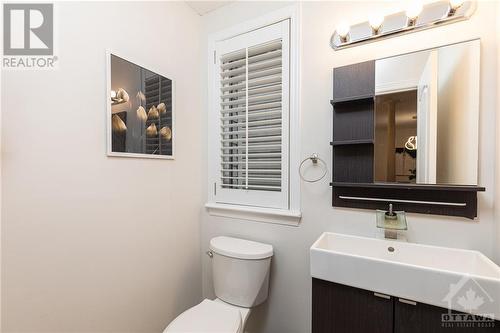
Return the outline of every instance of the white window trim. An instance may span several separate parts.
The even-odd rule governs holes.
[[[301,220],[300,203],[300,178],[297,169],[300,161],[300,53],[300,3],[273,12],[252,20],[237,25],[230,28],[210,35],[208,39],[208,83],[210,88],[216,74],[213,62],[216,43],[253,30],[288,19],[290,19],[290,80],[289,149],[289,209],[276,209],[260,207],[239,205],[216,203],[214,191],[215,175],[217,175],[216,164],[211,159],[209,152],[208,157],[208,202],[205,206],[211,215],[230,217],[248,220],[297,226]],[[214,95],[209,87],[208,101],[209,109],[209,116],[214,114]],[[211,135],[212,131],[208,128],[207,150],[211,151],[210,143],[214,140]],[[209,117],[208,126],[212,124]]]

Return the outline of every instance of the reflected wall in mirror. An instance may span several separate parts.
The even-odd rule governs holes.
[[[375,156],[374,171],[374,177],[375,181],[384,182],[416,183],[416,154],[417,150],[416,137],[417,137],[416,98],[417,93],[413,90],[408,91],[391,93],[381,95],[376,98],[375,129],[375,141],[374,152]]]
[[[479,39],[447,46],[379,60],[375,61],[375,115],[374,182],[387,182],[429,184],[477,185],[478,169],[479,86],[480,56],[480,44]]]
[[[108,73],[108,155],[113,156],[136,157],[167,158],[173,158],[173,123],[172,80],[166,77],[137,65],[125,59],[112,54],[108,54],[108,62],[109,66]]]

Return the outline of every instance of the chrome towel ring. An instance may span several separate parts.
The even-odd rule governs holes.
[[[299,166],[299,174],[301,179],[306,182],[311,183],[317,182],[324,178],[326,175],[328,171],[328,169],[327,165],[324,160],[323,160],[315,153],[313,153],[313,154],[303,160],[302,161]],[[318,177],[314,179],[309,179],[305,178],[302,172],[302,168],[306,161],[309,161],[307,160],[311,160],[312,164],[316,166],[320,164],[322,164],[324,170],[320,177]]]

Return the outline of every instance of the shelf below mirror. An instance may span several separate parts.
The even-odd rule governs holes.
[[[471,219],[477,218],[477,192],[485,191],[485,187],[475,186],[445,185],[411,184],[364,183],[351,183],[335,182],[331,183],[333,191],[332,200],[332,206],[337,207],[343,207],[367,209],[387,209],[389,204],[393,204],[395,210],[401,210],[407,212],[421,213],[437,215],[444,215],[465,217]]]

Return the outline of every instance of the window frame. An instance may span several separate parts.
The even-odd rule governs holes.
[[[300,44],[299,23],[300,3],[279,10],[253,20],[242,23],[220,32],[215,33],[209,36],[208,45],[208,130],[208,139],[207,143],[208,149],[208,201],[206,205],[209,213],[213,215],[224,216],[267,222],[291,225],[298,225],[301,217],[300,208],[300,178],[296,168],[299,164],[300,148],[300,116],[299,112],[300,100],[300,87],[299,68]],[[217,197],[216,193],[220,179],[218,164],[219,160],[220,123],[218,102],[220,98],[218,94],[218,72],[216,66],[218,62],[216,53],[217,43],[285,20],[289,20],[289,102],[288,125],[288,163],[287,171],[288,177],[286,205],[272,205],[268,206],[256,205],[251,202],[221,202]],[[282,122],[286,121],[284,116]]]
[[[282,104],[281,129],[281,152],[282,156],[281,163],[281,191],[251,190],[228,188],[223,188],[220,179],[220,169],[217,173],[219,179],[216,183],[215,199],[218,203],[281,209],[288,209],[289,205],[289,188],[288,184],[289,180],[288,174],[289,166],[288,154],[289,146],[288,134],[289,130],[289,121],[288,117],[289,113],[289,81],[288,77],[289,73],[289,51],[283,53],[283,64],[288,67],[282,74],[282,86],[287,88],[282,88],[283,99],[281,103]],[[216,58],[214,66],[216,71],[220,66],[220,58],[225,54],[256,45],[264,44],[271,40],[283,38],[282,47],[289,49],[289,20],[284,20],[234,37],[217,43]],[[215,100],[215,94],[220,95],[220,74],[214,77],[213,85],[217,88],[213,89],[214,99],[212,108],[216,111],[220,121],[220,100]],[[219,135],[217,141],[210,144],[216,148],[210,156],[215,159],[215,151],[220,152],[222,147]],[[220,166],[222,162],[219,157],[218,162],[213,162]]]

